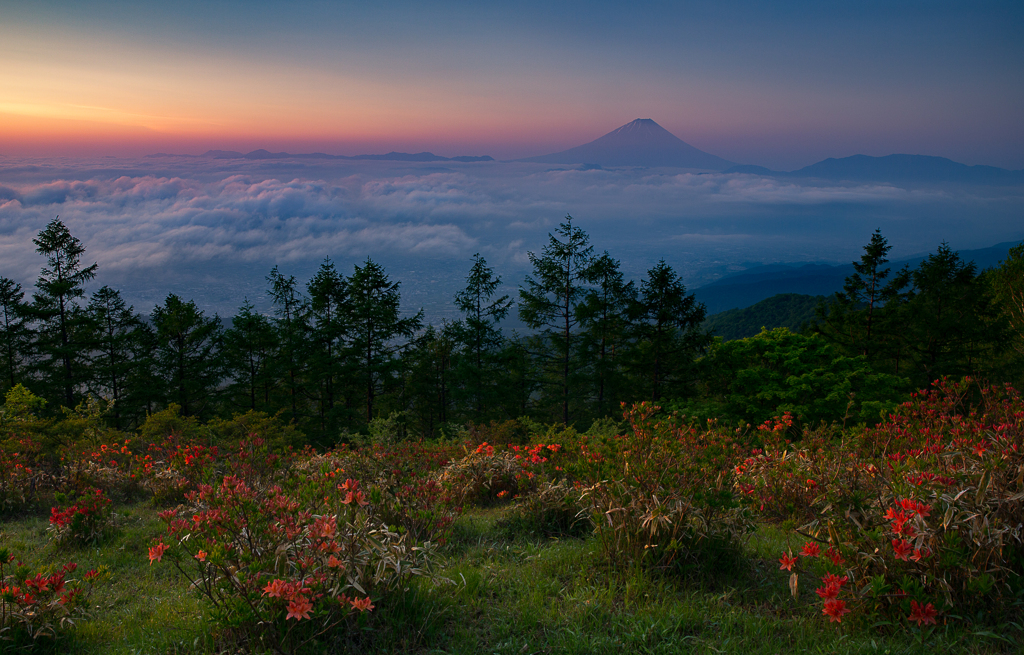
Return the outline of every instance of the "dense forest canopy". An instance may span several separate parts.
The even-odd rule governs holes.
[[[672,267],[660,260],[641,280],[627,281],[609,251],[597,252],[586,233],[568,215],[539,253],[530,253],[532,272],[517,291],[507,288],[479,253],[469,262],[465,286],[453,299],[463,318],[424,327],[421,315],[400,315],[401,284],[370,258],[346,276],[328,258],[305,285],[275,266],[266,277],[273,313],[263,316],[244,297],[230,321],[206,314],[196,303],[171,293],[146,315],[127,305],[117,290],[105,286],[87,295],[85,288],[97,268],[87,264],[86,248],[57,217],[33,240],[44,262],[30,299],[20,284],[0,276],[0,393],[20,384],[45,400],[51,413],[99,396],[113,402],[105,420],[118,429],[135,428],[149,415],[173,405],[184,415],[206,420],[252,410],[282,417],[319,445],[330,445],[388,416],[416,435],[435,436],[460,424],[521,417],[580,425],[620,413],[620,403],[647,399],[692,416],[756,422],[788,410],[800,421],[872,421],[903,394],[945,376],[973,375],[999,382],[1019,382],[1024,358],[1024,247],[1016,246],[998,269],[980,272],[944,243],[915,269],[887,267],[888,241],[876,230],[839,295],[814,299],[818,314],[809,322],[809,299],[797,298],[778,314],[803,326],[800,333],[781,328],[725,343],[708,328],[704,306],[689,293]],[[532,332],[504,334],[501,323],[514,310]]]

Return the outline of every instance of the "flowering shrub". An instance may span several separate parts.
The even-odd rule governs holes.
[[[814,541],[805,545],[802,559],[818,558],[820,567],[848,579],[849,586],[840,585],[821,597],[833,603],[825,608],[837,611],[837,601],[844,600],[843,608],[873,614],[880,613],[920,626],[933,623],[947,611],[963,615],[983,608],[990,613],[1017,595],[1022,586],[1024,530],[1024,402],[1013,388],[980,387],[967,380],[959,383],[941,381],[904,404],[884,422],[863,434],[860,440],[832,450],[801,451],[787,458],[796,477],[821,481],[809,506],[819,515],[800,529]],[[828,614],[837,621],[843,614]]]
[[[521,495],[507,514],[498,521],[498,525],[507,533],[513,536],[525,533],[535,534],[547,537],[581,537],[591,532],[594,528],[589,515],[580,503],[581,491],[563,479],[555,483],[544,480],[534,492]]]
[[[26,508],[36,499],[39,490],[52,485],[52,476],[48,474],[39,459],[40,449],[38,441],[21,435],[12,433],[5,439],[0,440],[0,515]]]
[[[33,572],[20,565],[15,565],[15,557],[7,548],[0,548],[0,639],[17,641],[22,637],[34,639],[46,636],[55,637],[58,630],[73,625],[78,620],[85,617],[84,608],[88,607],[88,597],[99,574],[94,570],[87,572],[81,581],[70,578],[77,568],[77,563],[68,563],[51,573]]]
[[[374,516],[367,495],[357,481],[348,479],[340,484],[324,476],[283,478],[281,482],[290,488],[226,474],[216,485],[204,484],[186,496],[191,506],[167,510],[160,515],[167,524],[167,536],[149,549],[150,563],[170,560],[213,605],[213,619],[230,631],[223,636],[260,644],[277,652],[290,652],[343,625],[353,613],[371,611],[380,599],[411,576],[422,573],[427,560],[426,550],[407,546],[406,538],[392,532]]]
[[[119,440],[80,450],[70,463],[67,457],[62,458],[65,469],[65,481],[68,486],[79,489],[90,488],[101,488],[108,495],[128,499],[134,498],[143,493],[152,472],[153,460],[151,455],[138,452],[130,438],[125,438],[123,442]]]
[[[639,403],[626,410],[624,415],[630,427],[628,433],[608,439],[584,441],[582,456],[571,472],[589,484],[584,490],[582,502],[589,511],[605,554],[613,562],[666,566],[690,554],[689,547],[703,540],[718,543],[729,543],[735,535],[747,528],[746,517],[733,498],[731,465],[738,449],[731,436],[712,429],[704,430],[679,425],[673,418],[658,422],[654,417],[658,408],[647,403]]]
[[[72,503],[63,507],[55,506],[51,508],[50,523],[51,538],[56,544],[89,543],[97,541],[112,528],[110,509],[111,502],[101,489],[95,489],[80,496]],[[63,494],[57,494],[58,503],[66,500]]]

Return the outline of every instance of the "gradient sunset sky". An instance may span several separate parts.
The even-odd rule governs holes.
[[[208,149],[313,151],[346,154],[428,150],[447,156],[485,154],[504,159],[542,154],[587,142],[637,117],[651,118],[696,147],[737,162],[792,169],[828,157],[906,153],[944,156],[965,163],[1024,169],[1024,2],[854,2],[669,3],[571,2],[187,2],[65,2],[0,0],[0,156],[137,156],[159,151],[198,154]]]

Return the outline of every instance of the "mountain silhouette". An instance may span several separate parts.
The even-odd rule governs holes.
[[[491,156],[467,156],[445,157],[428,152],[414,153],[391,152],[386,154],[366,154],[351,156],[326,154],[321,152],[300,154],[295,154],[284,152],[271,152],[265,149],[259,149],[248,153],[220,150],[210,150],[201,155],[183,155],[167,153],[157,153],[145,156],[149,158],[172,157],[217,159],[237,159],[260,160],[287,159],[367,160],[372,161],[429,162],[454,161],[467,163],[495,161]]]
[[[606,166],[677,167],[710,170],[721,170],[731,167],[733,163],[693,147],[663,128],[652,119],[637,119],[589,143],[556,153],[519,160],[520,161],[555,164],[594,164]]]
[[[857,155],[841,158],[829,158],[797,170],[788,172],[774,171],[760,166],[740,165],[726,169],[724,173],[739,173],[765,176],[811,178],[835,180],[939,183],[998,184],[1018,184],[1024,181],[1024,170],[1014,171],[990,166],[962,164],[942,157],[901,154],[879,157]]]

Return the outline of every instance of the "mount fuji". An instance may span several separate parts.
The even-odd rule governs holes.
[[[636,119],[589,143],[560,152],[519,160],[529,162],[559,164],[593,164],[608,166],[676,167],[720,171],[735,165],[730,162],[714,155],[700,150],[683,141],[651,119]]]

